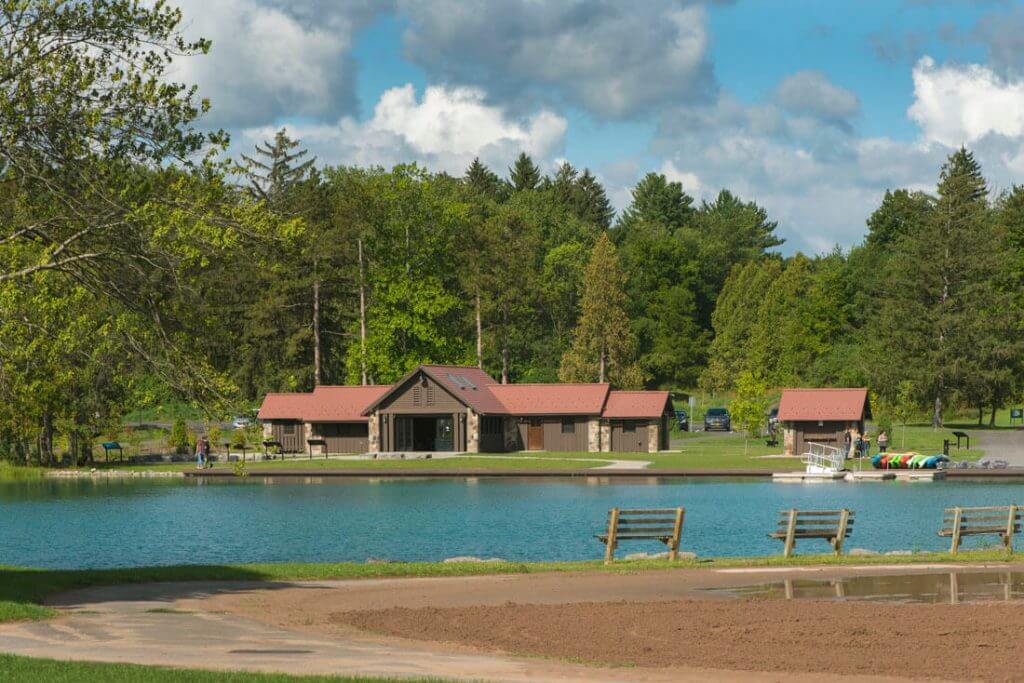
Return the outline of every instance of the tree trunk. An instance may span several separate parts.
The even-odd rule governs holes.
[[[942,399],[940,393],[936,393],[932,419],[932,424],[933,428],[942,428]]]
[[[981,426],[983,425],[983,419],[984,407],[980,404],[978,407],[978,425]]]
[[[361,385],[368,385],[368,378],[366,362],[366,318],[365,285],[363,257],[363,248],[362,239],[357,239],[358,250],[359,272],[359,313],[360,335],[360,357]]]
[[[481,296],[477,292],[476,299],[475,315],[476,331],[476,346],[477,364],[478,368],[483,369],[483,352],[482,327]]]
[[[603,341],[600,349],[599,362],[599,382],[604,384],[606,373],[606,352],[605,347]]]
[[[51,413],[47,410],[43,415],[43,425],[39,440],[40,459],[48,466],[54,465],[53,442],[53,422]]]
[[[508,384],[509,380],[509,337],[508,333],[509,317],[508,306],[503,304],[502,323],[503,327],[502,332],[502,360],[501,383]]]
[[[997,406],[993,403],[991,410],[989,424],[990,427],[995,427],[996,423]]]
[[[313,284],[313,325],[314,347],[314,385],[318,387],[321,383],[321,370],[322,366],[321,357],[320,305],[320,282],[318,278],[315,278]]]

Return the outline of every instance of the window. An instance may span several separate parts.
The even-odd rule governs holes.
[[[434,405],[434,387],[429,385],[426,388],[426,405],[430,406]]]
[[[575,434],[576,423],[574,418],[562,418],[561,423],[561,434]]]
[[[421,406],[421,389],[418,385],[413,387],[413,406]]]
[[[295,429],[296,425],[293,423],[285,423],[283,426],[283,434],[286,435],[291,436],[295,434]]]
[[[636,423],[633,421],[624,421],[622,425],[623,431],[625,433],[634,433],[636,430]]]

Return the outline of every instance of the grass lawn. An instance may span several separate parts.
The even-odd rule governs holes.
[[[0,679],[8,681],[46,681],[50,683],[76,683],[80,681],[95,681],[105,683],[237,683],[356,683],[374,683],[392,679],[359,677],[299,676],[245,672],[222,672],[133,665],[59,661],[0,654]]]
[[[235,565],[193,565],[94,570],[49,570],[0,566],[0,622],[45,619],[56,615],[56,611],[41,604],[49,596],[70,590],[94,586],[162,582],[199,581],[269,581],[458,576],[579,571],[632,573],[650,569],[674,569],[827,565],[895,564],[932,562],[1006,562],[1019,557],[1005,552],[1001,547],[994,549],[964,551],[955,556],[945,553],[918,553],[907,556],[867,556],[799,555],[787,560],[780,555],[751,557],[685,560],[672,563],[666,560],[617,561],[609,566],[600,561],[551,562],[441,563],[434,562],[290,563]]]

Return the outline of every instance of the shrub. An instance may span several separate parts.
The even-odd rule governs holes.
[[[185,421],[181,418],[177,418],[173,423],[169,434],[167,443],[169,447],[173,449],[175,453],[188,455],[190,448],[190,442],[189,435]]]

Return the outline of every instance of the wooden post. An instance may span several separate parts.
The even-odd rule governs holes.
[[[676,508],[676,514],[669,559],[672,561],[676,561],[678,557],[679,546],[680,542],[681,532],[685,512],[684,508]]]
[[[1017,512],[1017,505],[1009,505],[1007,528],[1003,539],[1006,550],[1011,553],[1013,552],[1013,546],[1012,541],[1015,530],[1015,520]]]
[[[837,557],[841,555],[843,545],[846,533],[850,511],[845,508],[841,510],[838,528],[838,533],[833,543],[834,553]]]
[[[616,541],[619,512],[619,508],[611,508],[609,520],[606,543],[605,564],[611,564],[614,559],[614,553],[616,545]]]
[[[957,554],[960,542],[962,510],[960,507],[954,507],[954,516],[952,528],[951,554]]]
[[[795,533],[797,518],[797,509],[790,509],[784,548],[784,557],[789,559],[792,555],[795,543]]]

